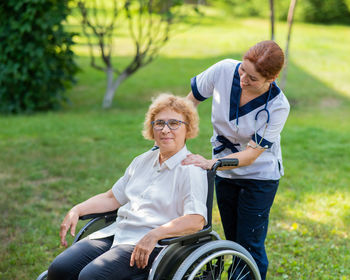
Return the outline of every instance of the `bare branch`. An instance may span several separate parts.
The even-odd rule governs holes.
[[[89,34],[86,29],[87,15],[87,11],[85,6],[84,3],[80,2],[79,1],[78,6],[82,15],[82,22],[83,32],[87,39],[88,44],[89,48],[90,58],[90,62],[91,66],[99,70],[104,71],[107,69],[100,66],[98,66],[95,62],[95,58],[93,50],[93,46],[91,40],[91,38]]]
[[[113,17],[110,24],[105,26],[94,25],[89,19],[88,12],[86,6],[81,0],[78,4],[83,18],[83,31],[88,40],[89,47],[90,49],[91,65],[97,69],[105,71],[108,68],[111,68],[111,59],[113,43],[113,38],[114,22],[118,15],[118,11],[116,1],[114,1]],[[89,28],[94,36],[97,38],[100,51],[102,59],[107,68],[105,68],[96,65],[94,56],[93,51],[93,47],[91,41],[89,32],[87,32],[87,28]],[[96,22],[98,22],[97,3],[98,2],[94,1],[94,5],[91,9]],[[113,69],[116,73],[120,73],[117,69]]]
[[[99,23],[99,21],[97,11],[98,10],[97,7],[97,0],[94,0],[93,3],[93,10],[92,8],[93,12],[94,20],[94,24],[97,28],[98,29],[102,29],[102,27]],[[103,2],[102,0],[101,2]]]
[[[138,56],[139,54],[139,50],[140,50],[139,46],[139,42],[136,37],[133,26],[133,20],[132,15],[130,9],[130,4],[131,6],[130,0],[128,0],[125,4],[125,8],[128,21],[129,30],[131,37],[134,42],[135,46],[135,52],[136,52],[135,56]]]

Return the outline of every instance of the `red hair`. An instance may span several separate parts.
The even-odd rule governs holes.
[[[250,48],[245,54],[242,58],[248,60],[254,64],[257,72],[267,79],[271,79],[277,76],[281,70],[284,64],[284,55],[283,51],[278,44],[271,40],[266,40],[268,41],[263,41],[258,43]]]

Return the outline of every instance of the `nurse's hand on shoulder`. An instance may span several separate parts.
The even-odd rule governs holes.
[[[187,155],[187,157],[182,161],[182,165],[190,165],[192,164],[206,170],[210,170],[216,161],[216,159],[206,160],[203,156],[196,154],[189,154],[191,155]]]

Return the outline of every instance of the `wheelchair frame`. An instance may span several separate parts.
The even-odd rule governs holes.
[[[188,235],[160,240],[158,243],[164,247],[153,262],[151,269],[148,275],[148,280],[199,280],[203,279],[256,280],[261,280],[260,272],[253,258],[247,250],[240,245],[232,241],[221,240],[219,235],[212,228],[212,215],[214,184],[214,180],[217,168],[227,166],[238,166],[238,159],[221,159],[216,162],[211,170],[207,170],[208,185],[207,208],[208,223],[203,229],[196,233]],[[107,212],[108,213],[91,214],[80,217],[81,220],[89,220],[78,233],[73,244],[86,237],[93,232],[109,225],[114,222],[117,216],[117,211]],[[44,271],[36,280],[47,280],[47,271]],[[147,276],[143,274],[141,280]]]

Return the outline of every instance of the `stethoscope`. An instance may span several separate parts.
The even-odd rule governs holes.
[[[267,149],[268,147],[267,145],[263,147],[260,146],[264,138],[267,127],[270,120],[270,114],[268,108],[267,110],[268,102],[269,102],[272,88],[272,82],[269,87],[269,90],[267,100],[265,104],[264,108],[258,111],[255,116],[254,135],[254,141],[256,144],[257,145],[253,146],[248,143],[247,145],[251,147],[256,149],[261,147],[263,149]],[[266,112],[267,117],[266,122],[264,129],[263,134],[261,137],[260,141],[258,141],[257,136],[257,122],[259,114],[265,112]],[[239,102],[242,92],[241,90],[237,104],[236,113],[236,121],[237,133],[239,130]]]

